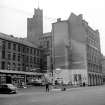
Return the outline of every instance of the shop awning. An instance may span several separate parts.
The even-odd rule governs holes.
[[[9,70],[0,70],[0,73],[4,73],[13,74],[19,74],[32,75],[43,75],[43,73],[30,72],[17,71]]]

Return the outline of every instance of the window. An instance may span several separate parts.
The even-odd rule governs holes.
[[[13,46],[13,50],[16,50],[16,44],[14,42]]]
[[[32,54],[32,47],[30,50],[30,54]]]
[[[25,47],[23,45],[22,51],[23,49],[23,53],[25,53]]]
[[[5,50],[2,50],[2,59],[5,59]]]
[[[25,68],[25,64],[23,62],[22,67],[22,71],[23,71],[27,70]]]
[[[39,57],[40,55],[40,49],[38,55]]]
[[[32,65],[30,65],[30,66],[32,70]]]
[[[21,46],[19,44],[18,46],[18,52],[22,51],[21,50]]]
[[[25,55],[22,55],[22,60],[24,63],[25,59]]]
[[[18,54],[18,61],[20,61],[20,54]]]
[[[11,54],[12,53],[8,52],[8,60],[11,60]]]
[[[38,57],[37,59],[37,63],[39,64],[40,63],[40,59]]]
[[[14,62],[13,64],[13,70],[17,69],[16,68],[16,64]]]
[[[16,60],[16,53],[13,53],[13,60]]]
[[[32,57],[32,63],[34,63],[34,57]]]
[[[18,64],[18,71],[20,71],[20,64]]]
[[[49,41],[47,41],[47,48],[49,48]]]
[[[36,49],[34,49],[34,55],[36,55]]]
[[[81,74],[78,74],[78,79],[81,83],[82,79]]]
[[[29,56],[26,57],[27,61],[28,63],[29,61]]]
[[[36,64],[36,57],[34,57],[34,64]]]
[[[1,69],[5,69],[5,63],[4,60],[1,64]]]
[[[10,70],[11,63],[9,61],[7,64],[7,69]]]
[[[29,53],[29,48],[27,48],[27,53]]]
[[[37,50],[37,57],[39,54],[39,50]]]
[[[11,49],[11,44],[12,43],[8,42],[8,49]]]
[[[77,74],[74,74],[74,80],[76,83],[78,79],[77,78]]]
[[[32,63],[32,57],[30,55],[30,63]]]
[[[5,49],[6,45],[6,41],[3,40],[2,43],[2,48]]]

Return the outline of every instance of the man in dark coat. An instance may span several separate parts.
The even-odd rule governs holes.
[[[45,87],[46,85],[46,92],[49,92],[49,82],[47,80]]]

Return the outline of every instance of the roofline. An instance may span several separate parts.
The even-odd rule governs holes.
[[[67,22],[69,20],[60,20],[62,21],[57,21],[51,24],[54,24],[62,22]]]
[[[38,46],[36,46],[27,40],[25,40],[24,38],[12,37],[13,39],[15,39],[15,40],[13,40],[8,38],[7,40],[6,38],[0,37],[0,39],[6,40],[6,41],[10,41],[15,43],[22,44],[22,45],[25,45],[25,46],[32,47],[32,48],[37,48],[37,49],[40,49],[40,48],[38,48]],[[11,36],[8,35],[8,34],[5,34],[0,32],[0,34],[2,34],[2,35],[6,35],[7,37],[11,37]],[[25,44],[23,41],[29,42],[28,43],[32,44],[32,46],[31,45]],[[18,39],[21,41],[18,41]],[[17,40],[16,42],[15,40]],[[17,39],[16,38],[17,38]]]

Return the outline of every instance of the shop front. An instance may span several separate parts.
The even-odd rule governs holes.
[[[33,80],[35,80],[41,78],[42,78],[43,74],[39,73],[29,72],[22,72],[18,71],[6,70],[0,70],[0,84],[2,84],[6,83],[15,85],[17,87],[22,87],[20,86],[25,85]]]

